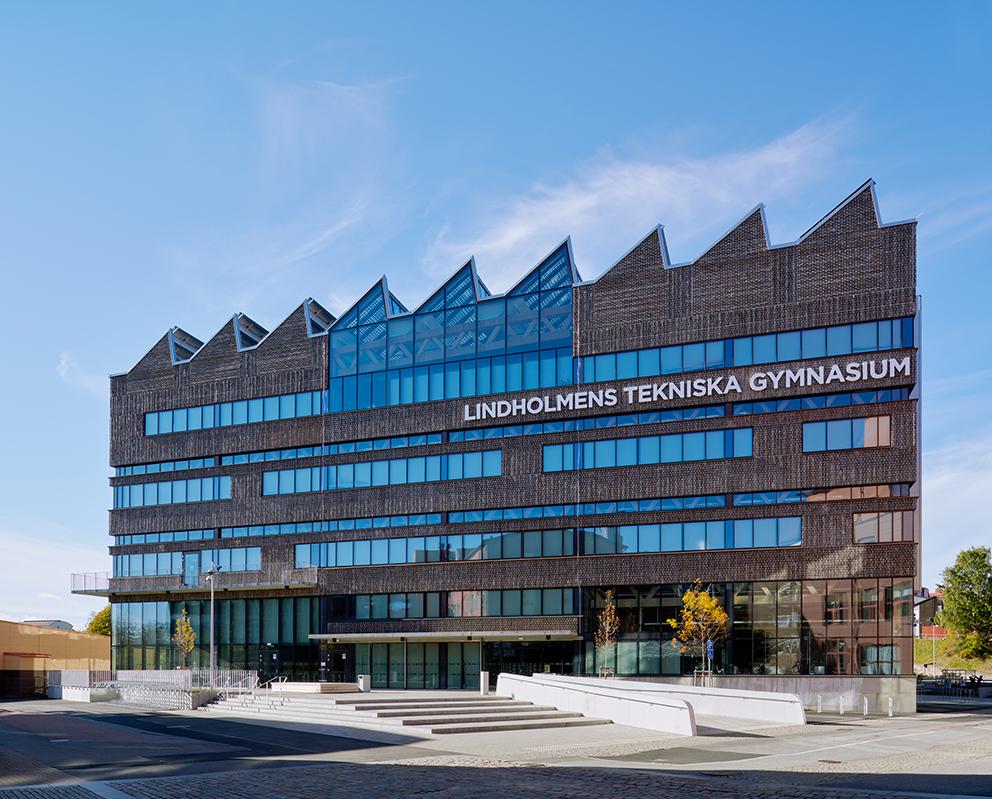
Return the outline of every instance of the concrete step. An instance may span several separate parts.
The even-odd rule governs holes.
[[[432,734],[450,734],[524,730],[537,729],[549,729],[610,724],[610,720],[581,717],[575,718],[537,720],[527,721],[493,721],[471,724],[459,724],[445,725],[428,728]]]
[[[368,698],[341,700],[336,700],[344,704],[348,704],[357,706],[373,704],[390,705],[418,704],[427,703],[439,703],[443,705],[468,702],[477,703],[487,703],[503,701],[513,701],[511,697],[494,695],[484,696],[477,693],[469,693],[465,694],[453,694],[449,696],[432,696],[428,698],[414,699],[399,697],[377,697],[373,695]]]
[[[504,700],[493,702],[420,703],[368,705],[354,705],[326,700],[291,698],[267,698],[230,697],[214,702],[213,707],[244,707],[274,709],[291,706],[297,709],[331,713],[353,713],[375,715],[383,717],[432,714],[494,711],[500,709],[515,709],[535,707],[529,702],[514,700]]]
[[[357,683],[308,683],[287,682],[283,683],[271,683],[269,690],[273,693],[306,693],[319,695],[323,694],[344,693],[354,693],[358,691]]]
[[[436,725],[458,725],[508,722],[513,721],[528,721],[540,719],[551,719],[582,718],[582,714],[577,712],[564,712],[553,710],[549,712],[538,712],[525,714],[513,713],[502,713],[484,714],[469,716],[456,716],[427,719],[417,718],[403,718],[400,723],[404,726],[430,726],[433,730]]]
[[[611,722],[603,719],[590,719],[577,712],[563,712],[554,707],[497,696],[485,697],[469,694],[446,697],[428,697],[418,701],[400,697],[336,698],[313,695],[265,693],[228,697],[204,707],[204,711],[250,718],[318,724],[337,724],[383,730],[400,728],[427,734],[469,733],[504,730],[522,730],[597,725]]]
[[[394,720],[379,720],[372,718],[357,718],[353,716],[346,718],[332,718],[301,714],[288,711],[281,713],[257,713],[234,710],[217,710],[212,713],[218,718],[224,717],[241,718],[277,722],[289,722],[316,725],[327,725],[384,731],[397,733],[405,729],[411,735],[421,734],[425,736],[428,732],[425,728],[403,727]]]
[[[464,708],[487,707],[497,707],[509,704],[518,703],[518,700],[502,700],[498,702],[458,702],[454,703],[440,702],[417,702],[395,703],[355,704],[348,702],[340,702],[336,706],[362,712],[369,711],[389,711],[394,710],[400,712],[437,709],[450,709],[454,707]]]
[[[477,707],[465,707],[425,710],[399,711],[392,710],[386,711],[376,711],[372,714],[379,718],[390,718],[394,717],[407,718],[422,718],[437,717],[445,715],[465,715],[513,712],[537,712],[557,709],[552,706],[542,705],[535,705],[524,702]]]
[[[205,708],[207,712],[234,713],[258,717],[275,718],[283,718],[289,716],[296,718],[309,720],[314,723],[374,723],[382,725],[399,725],[399,719],[377,719],[374,714],[362,714],[353,712],[341,711],[335,712],[322,709],[300,708],[289,705],[277,708],[257,708],[249,706],[226,706],[212,705]]]

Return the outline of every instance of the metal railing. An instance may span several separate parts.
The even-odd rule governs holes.
[[[277,675],[256,686],[254,690],[259,691],[267,689],[271,690],[271,685],[275,683],[281,684],[287,682],[287,677],[283,675]]]
[[[89,594],[104,595],[108,593],[110,589],[110,572],[90,572],[88,573],[72,573],[70,581],[71,585],[71,593],[80,594]]]
[[[208,667],[184,670],[126,670],[104,671],[66,670],[48,672],[48,686],[60,692],[64,688],[86,688],[103,689],[109,693],[110,698],[100,700],[116,705],[165,710],[191,710],[203,701],[204,691],[216,690],[220,696],[243,695],[252,693],[258,685],[258,672],[253,670],[215,669],[212,681]]]
[[[258,686],[258,676],[257,672],[245,672],[243,677],[237,680],[233,680],[234,670],[227,673],[233,676],[225,685],[219,686],[218,699],[226,699],[232,696],[239,696],[253,693]]]
[[[72,593],[107,594],[131,594],[151,592],[180,593],[187,594],[209,592],[209,581],[202,579],[204,575],[199,573],[195,582],[187,582],[183,574],[132,576],[113,576],[108,573],[89,573],[85,574],[72,574]],[[288,587],[315,587],[318,583],[318,574],[316,566],[296,569],[282,569],[267,571],[222,572],[216,575],[215,589],[220,590],[254,589],[259,590],[276,590]]]
[[[936,678],[918,678],[916,685],[917,696],[977,698],[985,681],[974,678],[963,678],[955,676],[945,676]]]

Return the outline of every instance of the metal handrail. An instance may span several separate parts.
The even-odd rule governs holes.
[[[288,678],[284,675],[278,675],[257,685],[256,687],[252,689],[252,693],[254,693],[262,690],[274,683],[284,683],[288,681]]]
[[[235,683],[218,689],[218,698],[226,698],[231,695],[240,695],[246,693],[253,693],[257,685],[257,674],[251,673]]]

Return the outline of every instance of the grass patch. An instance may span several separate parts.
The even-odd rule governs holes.
[[[953,669],[972,670],[992,678],[992,658],[982,659],[969,659],[963,657],[955,651],[953,638],[935,640],[938,672],[941,669]],[[934,642],[929,639],[914,638],[914,661],[917,666],[929,665],[933,662]]]

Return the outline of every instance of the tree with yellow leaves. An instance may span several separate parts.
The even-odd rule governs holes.
[[[707,655],[707,642],[723,640],[728,632],[729,617],[717,600],[702,588],[701,580],[697,578],[692,589],[686,591],[681,599],[683,603],[678,619],[669,618],[666,623],[675,630],[675,637],[671,643],[683,654],[690,652],[699,655],[701,661],[707,665],[706,671],[710,670]]]
[[[605,594],[603,604],[597,614],[597,628],[594,635],[595,646],[600,664],[599,671],[603,677],[613,673],[613,668],[607,665],[611,661],[614,648],[619,639],[620,627],[620,621],[616,611],[615,590],[610,588]]]
[[[195,648],[196,634],[192,626],[185,608],[181,611],[181,616],[176,620],[174,633],[172,639],[178,650],[181,658],[181,668],[185,670],[188,666],[188,658]]]

